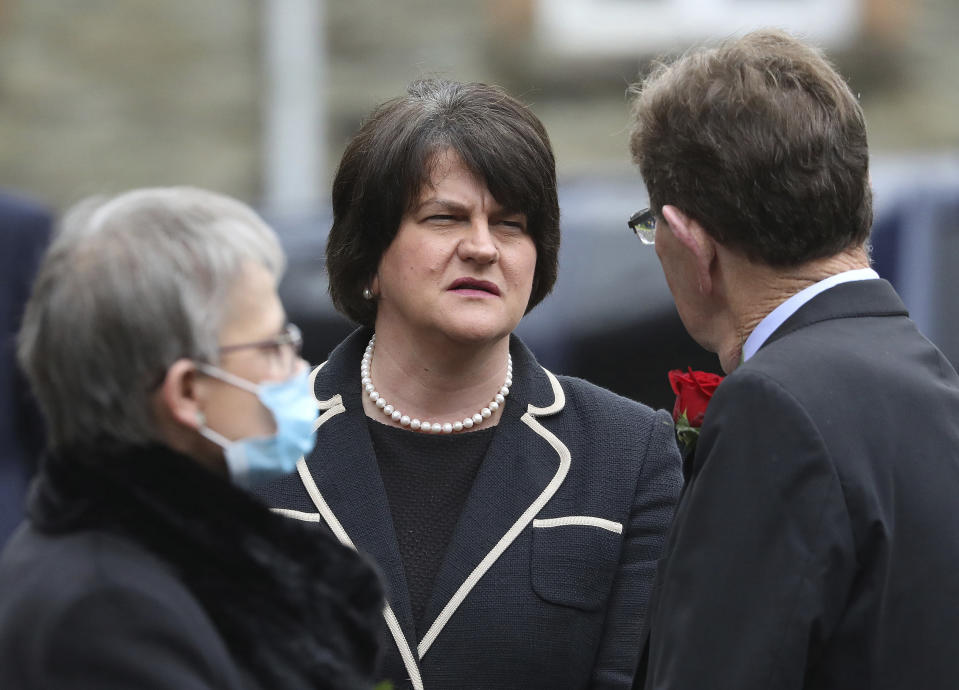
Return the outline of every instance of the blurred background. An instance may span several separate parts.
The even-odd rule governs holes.
[[[876,202],[874,256],[879,273],[894,281],[921,327],[956,362],[959,358],[953,265],[959,239],[959,4],[956,0],[397,0],[0,0],[0,188],[33,198],[56,214],[87,195],[145,185],[194,184],[234,195],[258,207],[280,232],[292,261],[282,289],[292,319],[302,325],[310,359],[318,362],[353,327],[332,311],[326,292],[322,253],[329,224],[329,184],[346,141],[372,106],[403,91],[410,80],[427,75],[498,83],[529,104],[548,127],[557,154],[563,231],[560,277],[554,294],[525,319],[519,330],[544,364],[557,372],[577,375],[656,406],[672,407],[665,371],[688,366],[718,371],[718,361],[689,340],[679,323],[652,249],[641,245],[626,228],[626,217],[646,204],[646,194],[627,152],[627,87],[647,71],[653,58],[762,26],[779,26],[816,42],[828,52],[862,100],[869,126]]]

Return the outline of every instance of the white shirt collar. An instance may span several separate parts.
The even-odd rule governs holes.
[[[814,297],[828,289],[842,283],[865,280],[878,279],[879,275],[872,268],[864,268],[851,270],[832,275],[808,287],[793,295],[778,306],[763,319],[752,332],[744,343],[742,350],[743,361],[747,360],[754,355],[771,335],[791,316]]]

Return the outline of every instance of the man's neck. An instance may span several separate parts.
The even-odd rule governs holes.
[[[857,247],[829,257],[808,262],[796,267],[781,269],[750,261],[741,255],[726,251],[727,280],[726,291],[733,328],[726,334],[718,349],[722,368],[728,373],[735,369],[741,361],[743,344],[760,322],[777,307],[792,296],[828,277],[851,270],[869,268],[869,257],[864,247]]]

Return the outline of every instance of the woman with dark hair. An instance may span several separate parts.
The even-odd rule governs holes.
[[[512,333],[522,317],[550,292],[557,274],[559,215],[553,153],[544,127],[529,109],[496,86],[424,80],[373,112],[346,148],[333,185],[333,223],[326,252],[331,296],[338,309],[361,324],[314,373],[314,393],[320,409],[316,450],[298,464],[298,473],[264,489],[266,499],[291,518],[323,523],[342,542],[370,555],[382,570],[389,593],[385,617],[391,638],[376,674],[401,687],[446,689],[630,687],[635,668],[651,579],[682,480],[670,417],[579,380],[552,375]]]

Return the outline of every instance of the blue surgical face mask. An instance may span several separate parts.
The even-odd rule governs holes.
[[[254,394],[273,415],[277,429],[273,436],[244,438],[232,441],[206,426],[202,419],[199,431],[205,437],[223,448],[225,460],[232,479],[238,485],[249,488],[294,471],[299,459],[309,453],[315,445],[315,424],[318,412],[309,379],[309,369],[306,368],[289,379],[279,382],[265,382],[258,385],[209,364],[199,364],[201,372]]]

